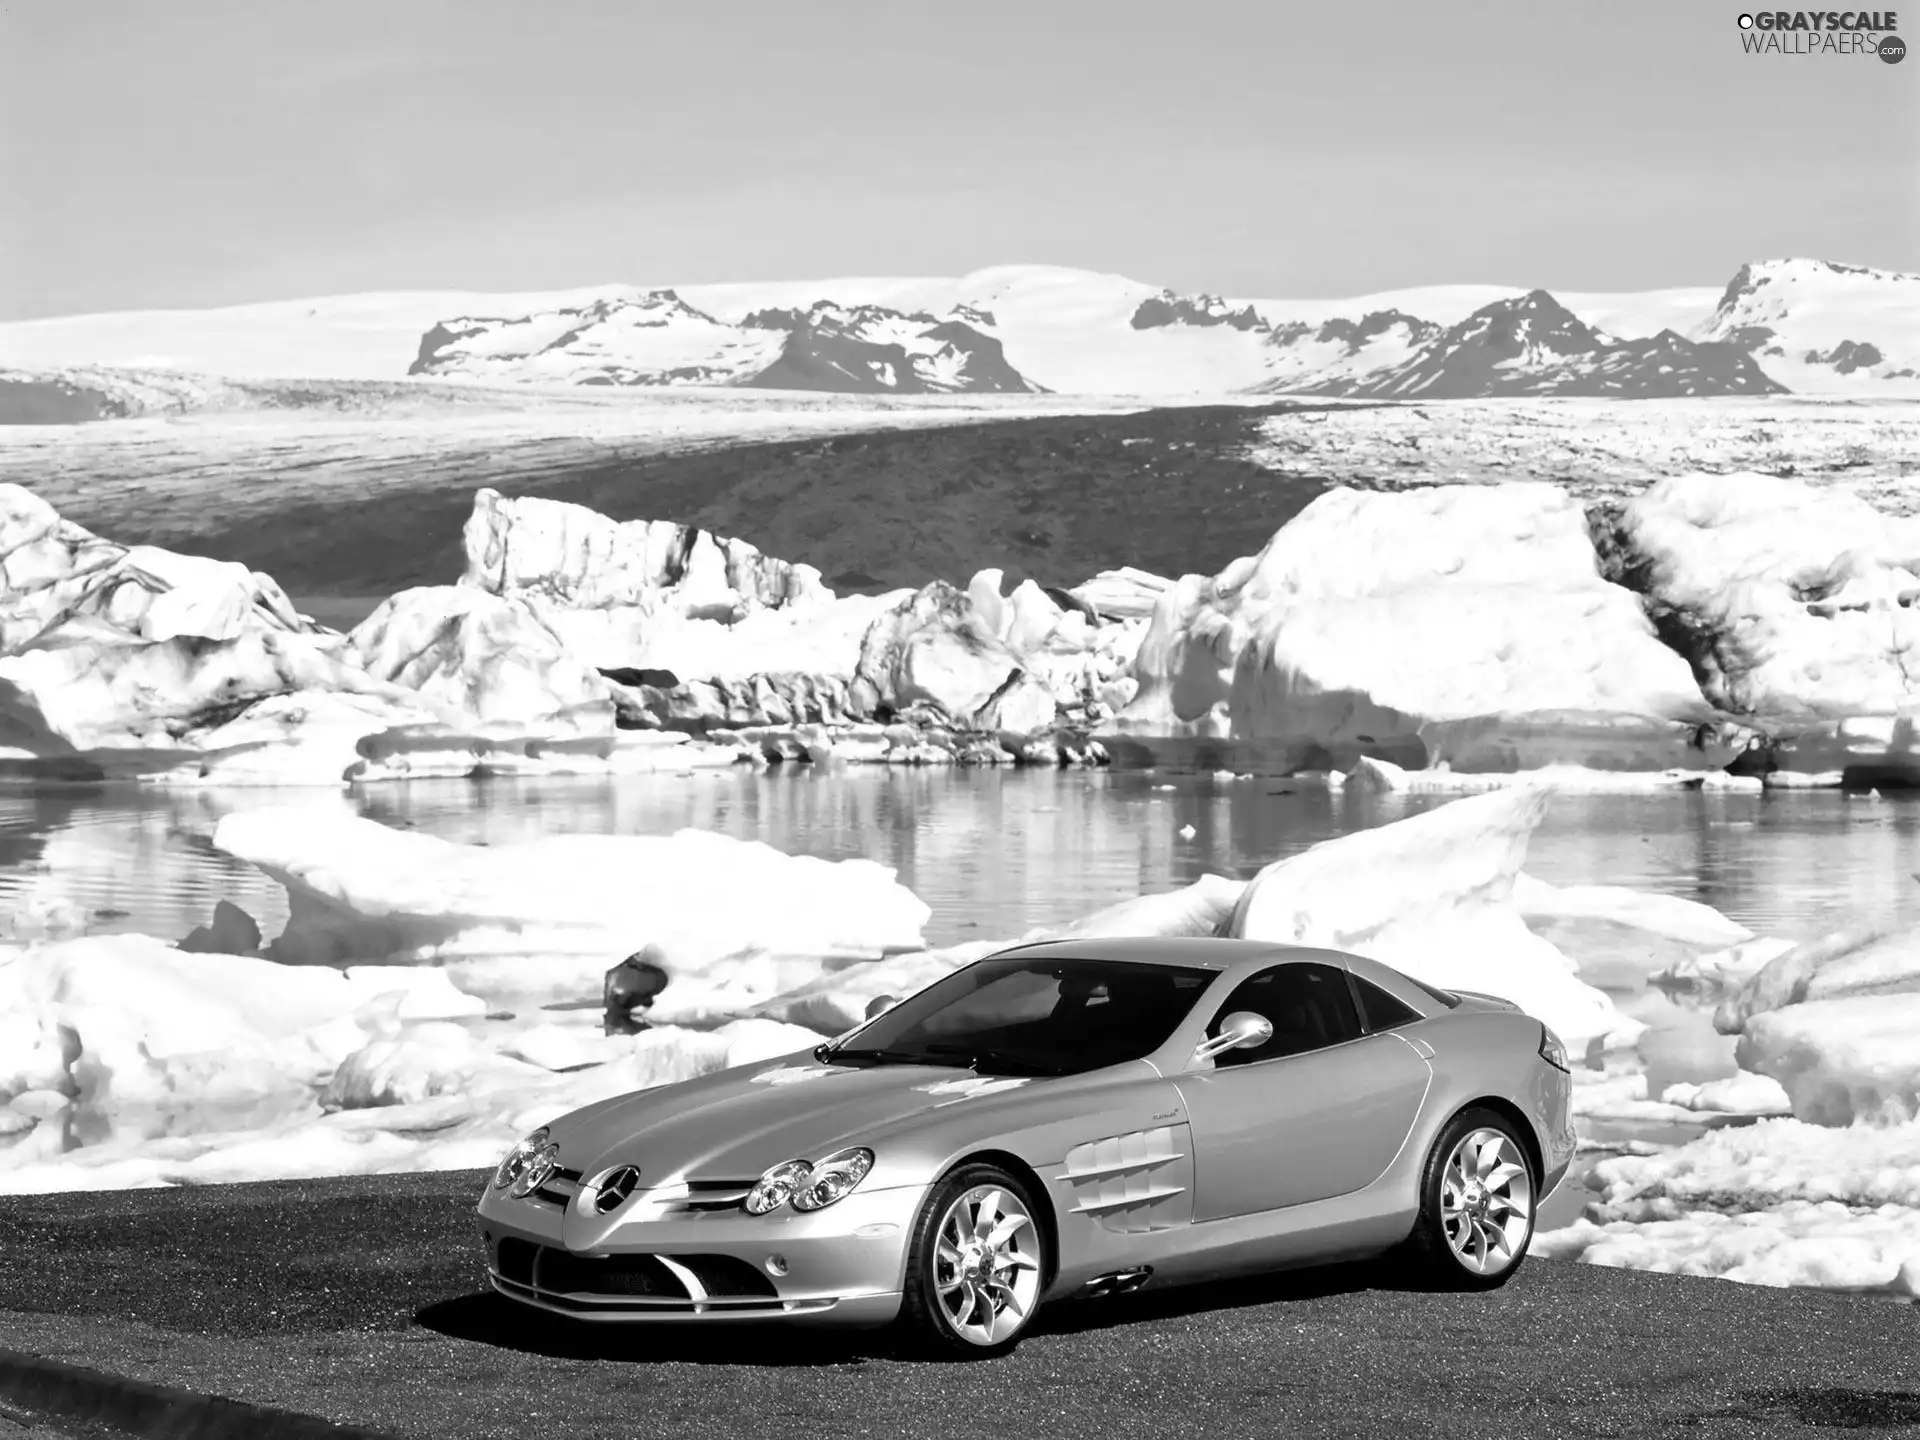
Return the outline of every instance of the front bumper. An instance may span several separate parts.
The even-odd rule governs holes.
[[[921,1185],[856,1192],[827,1209],[805,1214],[786,1209],[756,1217],[740,1209],[687,1213],[643,1190],[606,1221],[580,1213],[576,1196],[563,1208],[487,1188],[477,1211],[493,1289],[526,1305],[592,1322],[771,1320],[859,1326],[885,1324],[900,1307],[907,1241],[925,1191]]]

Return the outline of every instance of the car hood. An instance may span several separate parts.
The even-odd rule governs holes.
[[[683,1179],[749,1181],[788,1159],[818,1160],[835,1149],[883,1140],[890,1130],[945,1105],[986,1103],[992,1097],[1058,1081],[986,1077],[956,1067],[889,1064],[863,1068],[823,1065],[804,1052],[783,1059],[742,1067],[697,1080],[622,1096],[569,1114],[550,1125],[564,1164],[590,1177],[607,1167],[628,1162],[639,1167],[647,1188]]]

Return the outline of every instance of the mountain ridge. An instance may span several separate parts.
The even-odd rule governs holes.
[[[1800,257],[1746,262],[1725,285],[1614,294],[1493,286],[1432,286],[1340,300],[1260,300],[1175,292],[1118,275],[1054,266],[996,266],[956,278],[876,278],[667,287],[611,286],[512,297],[404,291],[192,312],[134,312],[0,325],[0,368],[29,379],[84,365],[185,371],[235,378],[441,379],[621,386],[711,386],[875,393],[1042,392],[1141,396],[1258,394],[1395,398],[1552,394],[1618,396],[1792,394],[1920,397],[1920,276]]]

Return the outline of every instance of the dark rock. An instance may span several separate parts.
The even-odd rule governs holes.
[[[614,668],[601,668],[599,672],[603,677],[620,685],[639,687],[647,686],[670,689],[678,686],[681,682],[679,677],[670,669],[639,667],[618,667]]]
[[[177,948],[185,952],[249,956],[260,953],[262,934],[256,921],[245,910],[222,898],[216,905],[211,926],[198,926],[177,944]]]
[[[657,945],[649,944],[607,971],[603,987],[604,1029],[606,1034],[636,1034],[650,1027],[645,1019],[635,1015],[635,1011],[648,1010],[669,982],[670,976],[663,964],[664,954]]]

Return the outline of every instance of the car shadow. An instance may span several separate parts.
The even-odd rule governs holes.
[[[652,1322],[641,1325],[595,1324],[528,1309],[489,1291],[439,1300],[414,1312],[418,1325],[447,1337],[548,1358],[648,1364],[678,1362],[710,1365],[791,1368],[857,1365],[874,1360],[922,1359],[891,1329],[848,1330],[814,1329],[775,1322]],[[1426,1288],[1399,1268],[1378,1260],[1313,1267],[1095,1299],[1071,1297],[1050,1302],[1036,1319],[1031,1335],[1073,1335],[1202,1313],[1292,1303],[1371,1290],[1417,1291]]]
[[[1198,1314],[1293,1303],[1376,1290],[1415,1293],[1435,1289],[1406,1266],[1379,1259],[1314,1266],[1138,1292],[1103,1299],[1065,1298],[1049,1303],[1037,1318],[1032,1333],[1081,1333]]]

